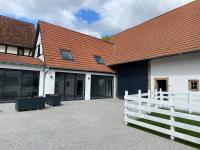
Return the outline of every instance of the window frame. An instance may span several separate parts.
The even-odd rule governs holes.
[[[70,61],[74,61],[74,57],[73,56],[72,51],[63,49],[60,49],[60,53],[62,58],[65,60]],[[70,53],[71,57],[71,59],[66,59],[68,58],[63,57],[63,53],[61,52],[65,52]]]
[[[198,92],[200,89],[199,84],[199,80],[188,80],[188,87],[189,91],[193,91]],[[195,82],[197,83],[197,89],[193,89],[193,87],[192,83]]]
[[[98,55],[94,55],[95,60],[97,64],[104,65],[105,65],[105,63],[102,57],[103,56]],[[97,57],[100,57],[102,61],[102,63],[100,63],[97,61]]]

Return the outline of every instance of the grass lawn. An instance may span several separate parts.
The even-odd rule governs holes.
[[[166,135],[162,133],[160,133],[156,131],[141,127],[131,124],[129,124],[129,126],[143,130],[147,132],[149,132],[160,136],[166,138],[170,138],[170,136],[168,135]],[[161,127],[166,129],[170,129],[170,126],[168,125],[156,122],[145,119],[140,119],[142,118],[138,119],[138,121],[144,122],[150,124]],[[196,126],[199,126],[200,128],[200,122],[195,121],[181,118],[175,117],[175,120],[178,122],[184,123]],[[189,135],[200,138],[200,133],[195,132],[179,128],[175,127],[175,131]],[[192,143],[187,141],[181,140],[176,138],[175,141],[188,145],[195,148],[200,149],[200,145]],[[170,120],[170,116],[157,113],[151,113],[150,115],[152,116],[159,117],[161,118]]]

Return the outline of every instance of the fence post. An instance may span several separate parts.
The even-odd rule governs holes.
[[[124,110],[125,114],[125,118],[124,119],[125,125],[129,125],[128,124],[127,120],[128,116],[126,113],[127,109],[128,110],[126,106],[125,107],[125,112]],[[126,105],[128,102],[126,98],[128,95],[128,91],[125,91],[125,97],[124,95],[125,103]]]
[[[155,97],[156,105],[156,109],[158,109],[158,92],[156,88],[155,91]]]
[[[141,97],[141,90],[138,90],[138,94],[139,102],[139,111],[138,111],[140,116],[141,113],[141,106],[142,108],[141,104],[142,106]]]
[[[161,87],[160,89],[160,96],[161,108],[163,108],[163,93]]]
[[[170,124],[171,135],[170,136],[171,140],[174,140],[176,138],[173,136],[175,129],[173,125],[175,123],[174,112],[175,111],[174,106],[174,100],[173,98],[173,102],[171,106],[170,107],[171,113],[170,117],[171,125]]]
[[[192,111],[190,107],[191,99],[191,92],[189,90],[188,95],[188,112],[191,113],[192,113]]]
[[[148,112],[150,115],[151,111],[151,104],[150,102],[151,98],[151,94],[149,89],[148,92]]]

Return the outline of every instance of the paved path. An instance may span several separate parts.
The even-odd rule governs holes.
[[[14,104],[0,104],[0,150],[192,150],[192,148],[146,132],[134,128],[128,127],[123,124],[123,101],[115,100],[96,100],[92,101],[76,101],[64,102],[62,106],[53,108],[54,107],[48,107],[43,110],[20,112],[15,112],[14,108]]]

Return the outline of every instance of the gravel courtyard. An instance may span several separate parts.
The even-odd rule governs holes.
[[[16,112],[14,108],[14,104],[0,104],[0,150],[162,150],[192,150],[192,148],[146,132],[133,128],[125,126],[123,122],[123,101],[110,99],[110,100],[77,101],[62,102],[63,106],[55,107],[46,106],[46,109],[42,110],[21,112]]]

